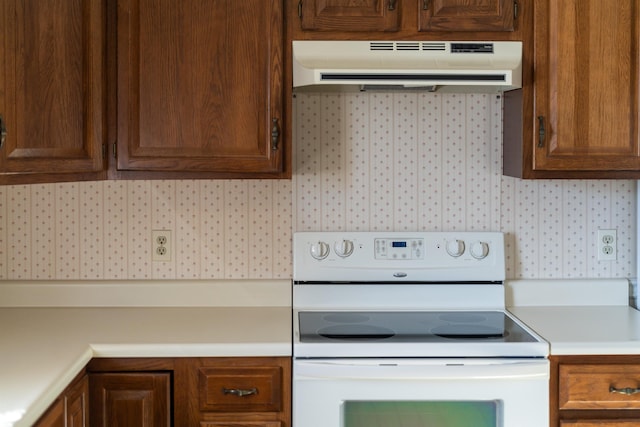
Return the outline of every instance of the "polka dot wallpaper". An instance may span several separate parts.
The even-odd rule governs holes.
[[[523,180],[502,176],[502,102],[497,95],[469,94],[385,93],[298,94],[294,100],[295,170],[293,181],[294,229],[302,231],[333,230],[422,230],[426,231],[477,230],[504,231],[507,237],[507,278],[569,278],[636,277],[636,182],[624,180]],[[618,232],[618,261],[597,262],[595,248],[597,228],[616,228]]]
[[[291,277],[291,237],[293,231],[317,230],[499,230],[507,233],[507,275],[511,278],[635,277],[636,181],[614,180],[551,180],[527,181],[501,176],[501,100],[495,95],[426,94],[422,93],[344,93],[336,94],[298,94],[294,100],[294,169],[293,180],[109,181],[0,187],[0,279],[21,280],[56,279],[285,279]],[[618,228],[618,258],[615,262],[596,262],[594,246],[597,228]],[[172,261],[152,262],[151,229],[172,229]]]

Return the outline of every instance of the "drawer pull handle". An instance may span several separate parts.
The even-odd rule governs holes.
[[[257,388],[245,389],[233,389],[223,388],[222,390],[224,395],[235,395],[239,397],[244,397],[252,395],[258,394],[258,390]]]
[[[610,393],[614,393],[626,395],[632,395],[640,393],[640,388],[615,388],[614,386],[610,386],[609,391]]]

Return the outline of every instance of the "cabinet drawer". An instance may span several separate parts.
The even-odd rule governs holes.
[[[199,393],[200,407],[201,411],[226,412],[280,412],[282,405],[282,371],[280,367],[200,367],[199,372]]]
[[[577,365],[565,364],[559,366],[559,408],[579,410],[584,409],[640,409],[640,365],[613,364],[609,365],[597,365],[583,364]]]
[[[587,421],[573,420],[571,421],[561,421],[560,427],[631,427],[638,426],[639,420],[610,421],[603,420],[591,421]]]

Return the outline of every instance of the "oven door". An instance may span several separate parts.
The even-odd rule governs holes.
[[[295,359],[294,364],[293,401],[293,427],[386,427],[409,426],[469,427],[539,427],[549,425],[549,362],[545,359]]]

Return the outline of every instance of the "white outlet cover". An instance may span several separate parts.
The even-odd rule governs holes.
[[[157,262],[166,262],[171,261],[172,247],[172,241],[171,230],[152,230],[151,243],[152,257],[152,261]],[[161,244],[162,240],[166,243]]]
[[[596,244],[597,252],[597,261],[613,261],[617,260],[617,229],[597,229],[597,240]]]

